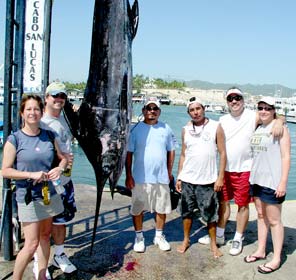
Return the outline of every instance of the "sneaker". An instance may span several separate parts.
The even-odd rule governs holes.
[[[206,235],[198,239],[198,241],[200,244],[209,245],[210,243],[210,239],[209,235]],[[216,244],[219,245],[224,245],[225,241],[225,239],[224,235],[221,237],[216,236]]]
[[[163,235],[159,237],[155,237],[153,241],[154,244],[159,246],[159,249],[163,251],[167,251],[171,249],[170,245],[166,240],[164,235]]]
[[[139,253],[143,253],[145,250],[145,239],[143,238],[137,238],[136,236],[135,241],[133,248],[134,251]]]
[[[231,250],[230,248],[229,254],[234,256],[239,255],[242,251],[242,240],[233,240],[231,246]]]
[[[38,262],[36,261],[34,261],[33,266],[33,273],[35,277],[36,280],[38,280]],[[48,269],[46,269],[46,278],[47,280],[51,280],[52,279]]]
[[[55,267],[59,268],[65,273],[71,273],[77,270],[77,269],[71,262],[68,258],[66,254],[64,253],[60,254],[62,255],[54,255],[52,262],[52,263]]]

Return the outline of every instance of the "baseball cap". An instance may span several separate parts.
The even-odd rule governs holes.
[[[275,99],[273,97],[269,96],[265,96],[261,98],[258,102],[258,103],[263,102],[269,105],[274,107],[275,105]]]
[[[244,95],[242,91],[238,88],[233,87],[233,88],[228,89],[225,96],[227,98],[229,95],[234,94],[244,97]]]
[[[60,93],[63,93],[67,95],[67,93],[65,84],[64,84],[60,82],[53,82],[51,83],[50,83],[46,89],[46,94],[48,94],[54,96]]]
[[[145,107],[149,105],[150,104],[154,104],[158,107],[160,107],[160,103],[157,97],[151,96],[153,97],[148,97],[145,102],[145,106],[144,104]]]
[[[200,98],[196,97],[192,97],[188,100],[187,104],[187,108],[189,108],[190,105],[194,103],[198,103],[202,106],[204,106],[203,103]]]

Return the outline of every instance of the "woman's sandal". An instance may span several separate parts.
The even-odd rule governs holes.
[[[250,255],[249,255],[244,258],[244,262],[248,263],[252,263],[260,260],[264,260],[267,258],[265,257],[261,257]]]

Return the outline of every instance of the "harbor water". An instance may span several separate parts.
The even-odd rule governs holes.
[[[165,106],[165,105],[161,107],[161,113],[160,120],[165,122],[169,124],[173,131],[176,137],[177,141],[179,145],[176,149],[176,155],[173,172],[176,177],[177,173],[177,169],[181,148],[181,132],[182,128],[190,119],[186,111],[186,106]],[[81,148],[77,145],[73,145],[74,160],[74,164],[72,172],[72,177],[74,184],[76,183],[92,185],[95,185],[95,176],[92,167],[88,161]],[[295,135],[296,131],[296,124],[289,124],[288,125],[291,137],[291,167],[289,177],[287,195],[287,200],[296,200],[296,172],[295,174],[296,166],[296,139]],[[141,112],[142,105],[136,103],[133,107],[133,116],[139,116]],[[213,113],[207,113],[206,116],[212,119],[218,120],[221,115]],[[120,185],[124,185],[125,173],[123,172],[119,182]],[[0,119],[2,116],[3,106],[0,106]],[[1,161],[2,159],[2,148],[1,150]]]

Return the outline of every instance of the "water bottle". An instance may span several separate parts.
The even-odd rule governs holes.
[[[60,194],[64,193],[65,189],[61,183],[61,180],[59,179],[52,181],[53,184],[57,193]]]

